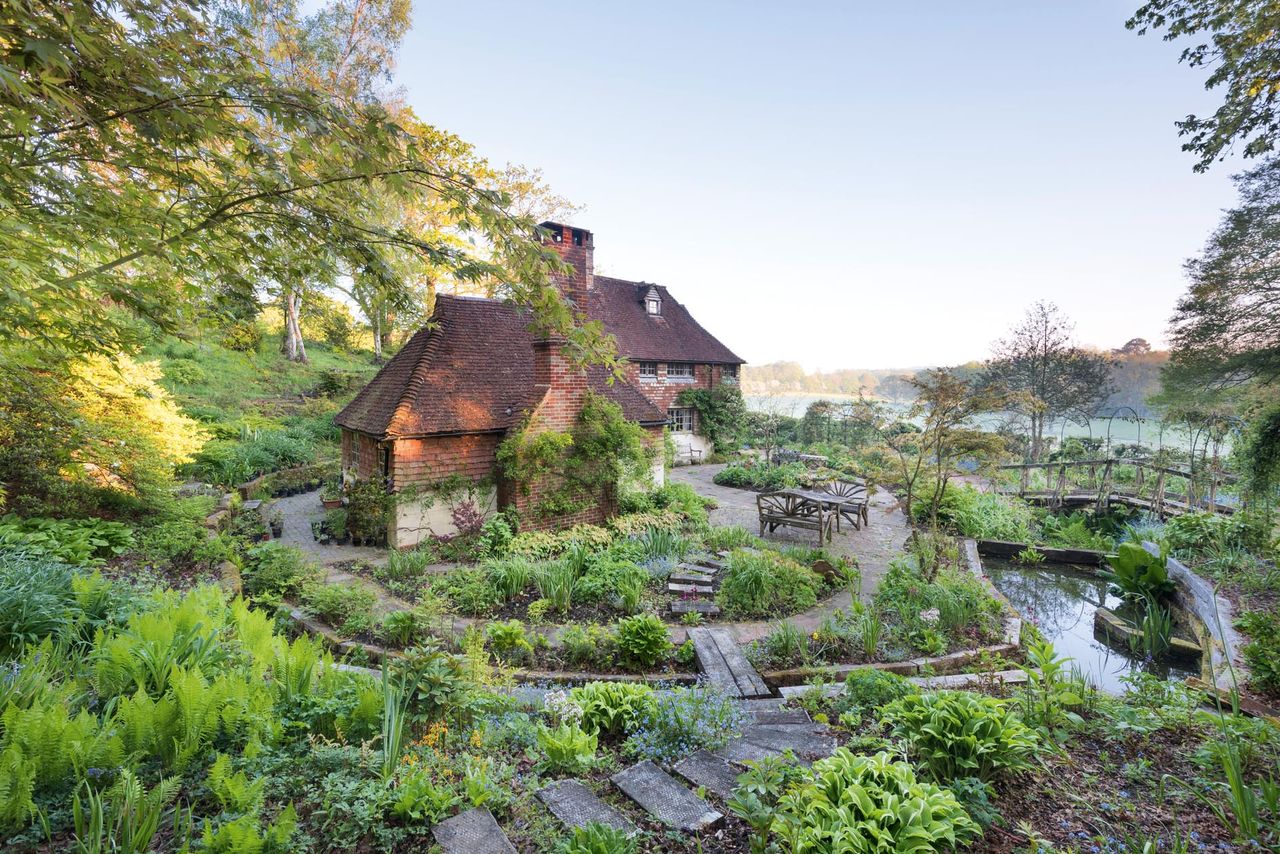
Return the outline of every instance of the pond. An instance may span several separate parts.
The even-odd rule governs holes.
[[[983,568],[997,589],[1006,596],[1023,618],[1034,623],[1055,648],[1059,655],[1071,658],[1096,686],[1111,693],[1120,693],[1126,688],[1121,678],[1140,669],[1174,681],[1201,674],[1195,662],[1150,662],[1132,653],[1124,643],[1106,643],[1095,630],[1095,614],[1101,606],[1116,611],[1121,605],[1121,600],[1108,592],[1108,584],[1094,576],[1088,568],[1062,564],[1047,564],[1031,567],[1000,559],[983,557]],[[1191,634],[1184,629],[1174,629],[1177,636],[1190,638]]]

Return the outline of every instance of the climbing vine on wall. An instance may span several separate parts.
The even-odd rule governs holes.
[[[722,383],[710,388],[685,389],[676,397],[679,405],[694,408],[698,415],[699,432],[711,442],[718,453],[730,453],[737,449],[746,417],[745,401],[738,386]]]
[[[536,512],[545,518],[570,514],[586,508],[628,480],[644,477],[658,450],[647,445],[645,431],[637,423],[627,420],[618,405],[600,395],[588,392],[576,422],[571,432],[544,431],[533,432],[527,424],[503,441],[496,452],[500,471],[527,496],[535,484],[542,485]]]

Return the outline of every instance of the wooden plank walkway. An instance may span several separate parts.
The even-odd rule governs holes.
[[[732,697],[745,698],[767,697],[772,693],[759,674],[747,660],[729,632],[725,629],[693,628],[688,633],[701,669],[711,683]]]

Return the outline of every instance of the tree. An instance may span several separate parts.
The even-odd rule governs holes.
[[[931,527],[937,528],[938,509],[950,478],[962,458],[987,457],[1000,452],[1004,443],[997,434],[970,426],[976,416],[1002,408],[1005,397],[996,389],[971,382],[953,371],[942,369],[932,369],[918,374],[911,382],[917,391],[912,413],[922,420],[921,455],[931,466],[932,489],[928,496],[928,516]]]
[[[1171,361],[1164,374],[1166,390],[1180,396],[1199,394],[1204,388],[1237,386],[1257,379],[1269,383],[1280,377],[1280,160],[1273,160],[1236,178],[1240,199],[1236,207],[1227,211],[1201,256],[1186,263],[1190,287],[1178,303],[1170,327]]]
[[[504,210],[502,196],[447,156],[448,137],[433,129],[404,126],[376,100],[338,96],[305,80],[287,81],[271,73],[263,58],[243,48],[253,36],[211,12],[200,0],[128,1],[106,5],[15,0],[0,17],[0,250],[6,281],[0,292],[0,361],[31,365],[135,348],[157,327],[175,332],[191,324],[198,297],[223,282],[259,282],[264,268],[286,276],[285,258],[419,257],[446,268],[455,280],[495,280],[499,294],[529,307],[541,329],[563,333],[579,358],[609,360],[611,351],[597,327],[577,327],[548,274],[564,265],[536,240],[535,225]],[[458,231],[483,236],[490,253],[484,258],[425,232],[384,226],[371,189],[408,201],[431,199],[454,207]]]
[[[1180,61],[1193,68],[1212,68],[1205,84],[1206,89],[1224,88],[1223,102],[1210,118],[1191,115],[1176,124],[1181,136],[1188,138],[1181,148],[1198,156],[1195,171],[1206,171],[1215,160],[1221,160],[1239,143],[1246,159],[1273,151],[1280,125],[1280,6],[1263,0],[1153,0],[1140,7],[1125,25],[1141,34],[1162,29],[1165,41],[1196,40],[1181,52]]]
[[[1140,338],[1134,338],[1126,342],[1122,347],[1115,351],[1117,355],[1130,356],[1144,355],[1151,352],[1151,345],[1146,339]]]
[[[1028,419],[1031,461],[1039,461],[1044,449],[1044,432],[1047,425],[1062,417],[1088,418],[1111,391],[1110,379],[1111,359],[1105,355],[1084,350],[1074,343],[1073,326],[1054,304],[1040,300],[1029,309],[1024,320],[1012,329],[1008,337],[994,343],[992,358],[985,363],[983,381],[986,386],[1006,394],[1008,405]]]

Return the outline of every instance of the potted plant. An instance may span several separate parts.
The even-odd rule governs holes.
[[[331,510],[336,509],[342,506],[342,492],[340,484],[337,481],[325,483],[321,492],[321,503],[326,510]]]
[[[353,538],[353,542],[372,545],[376,543],[379,537],[385,535],[390,517],[392,498],[380,483],[373,481],[367,481],[358,484],[349,491],[347,513],[347,527]]]
[[[281,512],[278,510],[272,513],[270,520],[270,526],[273,538],[279,539],[282,535],[283,531],[283,517]]]
[[[340,544],[345,543],[348,535],[348,514],[346,510],[338,508],[327,511],[325,516],[324,525],[333,542]]]

